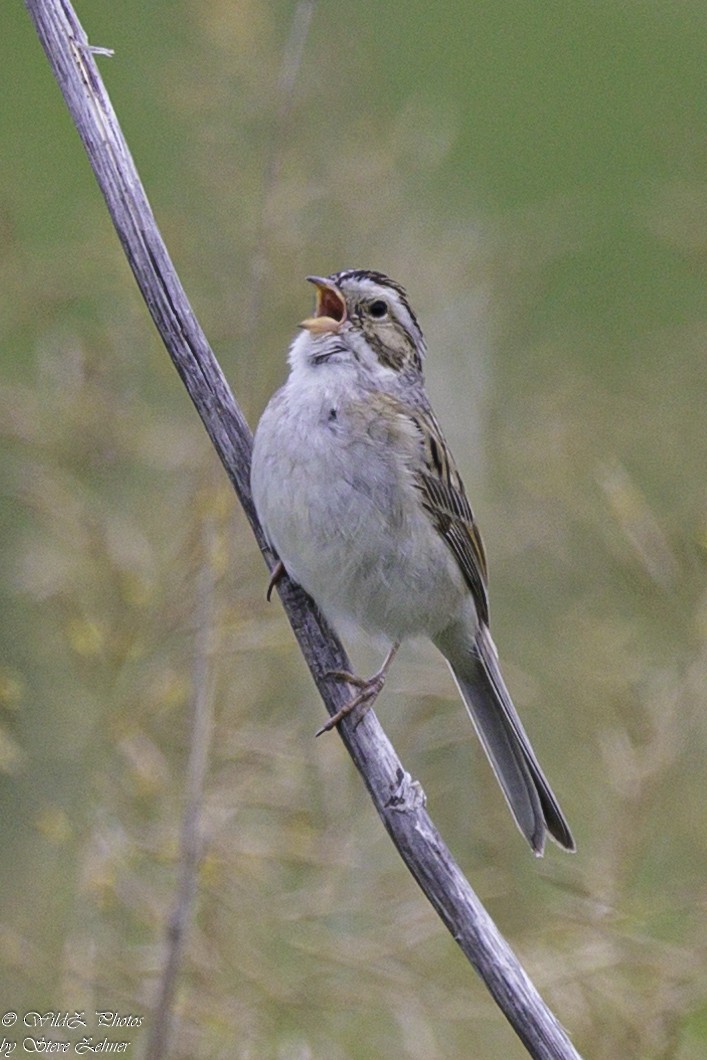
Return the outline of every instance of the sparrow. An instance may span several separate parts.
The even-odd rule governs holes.
[[[356,709],[358,721],[378,693],[402,639],[426,635],[445,657],[518,828],[539,857],[548,834],[566,851],[576,849],[569,826],[542,770],[504,682],[489,624],[487,560],[479,531],[455,463],[425,391],[423,365],[426,352],[424,336],[402,286],[378,271],[348,268],[327,277],[307,277],[317,290],[314,314],[303,321],[289,351],[289,378],[268,403],[254,437],[251,477],[253,498],[267,541],[280,560],[273,581],[284,571],[308,593],[335,628],[344,620],[385,638],[391,647],[379,672],[367,680],[345,673],[336,675],[358,689],[348,704],[319,731],[327,731]]]

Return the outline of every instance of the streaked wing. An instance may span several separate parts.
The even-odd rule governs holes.
[[[473,595],[479,618],[489,624],[486,559],[482,542],[461,478],[431,409],[418,407],[409,413],[421,434],[423,445],[423,467],[416,471],[416,483],[422,495],[422,502],[455,558]]]

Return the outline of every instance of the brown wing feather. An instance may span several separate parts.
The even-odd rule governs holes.
[[[489,620],[486,558],[480,534],[460,476],[438,425],[431,410],[418,408],[411,415],[420,432],[423,444],[423,467],[416,471],[416,483],[422,495],[422,502],[455,558],[473,595],[479,618],[487,624]]]

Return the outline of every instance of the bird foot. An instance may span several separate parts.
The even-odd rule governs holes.
[[[339,722],[355,711],[360,710],[354,724],[354,729],[358,726],[379,695],[385,683],[385,667],[368,679],[361,678],[346,671],[328,671],[325,676],[342,681],[359,689],[358,693],[332,716],[327,721],[315,734],[316,737],[335,728]]]
[[[272,571],[268,584],[266,592],[266,598],[267,602],[270,602],[272,593],[274,588],[285,575],[286,571],[283,562],[279,560],[278,561]]]

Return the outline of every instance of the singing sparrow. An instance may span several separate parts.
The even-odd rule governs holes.
[[[289,352],[290,378],[271,400],[260,421],[254,441],[251,481],[255,505],[267,538],[290,577],[306,590],[333,625],[344,617],[393,643],[380,672],[367,681],[341,674],[360,691],[320,732],[338,723],[354,706],[363,711],[381,688],[387,668],[402,638],[423,634],[430,638],[446,659],[518,827],[537,855],[542,854],[547,832],[566,850],[575,850],[570,829],[537,760],[503,680],[489,626],[486,559],[479,532],[460,477],[425,392],[423,375],[424,337],[402,287],[381,273],[353,268],[325,277],[308,277],[317,290],[315,314],[304,320]]]

